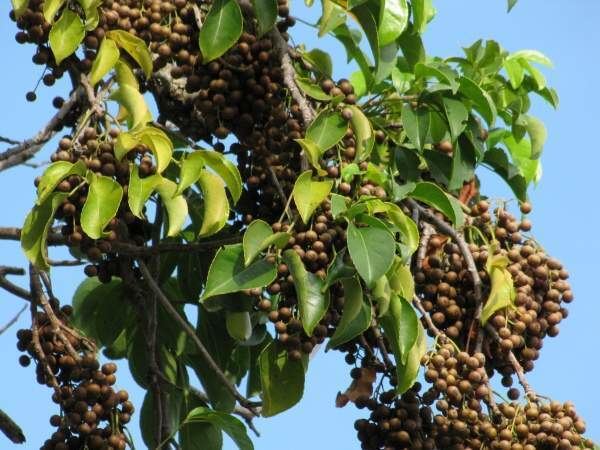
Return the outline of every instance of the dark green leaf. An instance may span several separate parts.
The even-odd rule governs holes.
[[[381,322],[387,337],[391,341],[397,361],[401,364],[406,364],[411,350],[415,344],[417,340],[419,329],[419,320],[415,311],[411,304],[403,298],[397,295],[392,295],[388,313],[381,320]]]
[[[242,244],[236,244],[223,247],[217,252],[210,267],[206,283],[206,287],[201,300],[203,301],[210,297],[218,295],[241,291],[246,289],[259,288],[266,286],[276,278],[277,271],[275,265],[264,260],[257,261],[247,267],[244,266],[244,261],[243,248]]]
[[[202,55],[202,59],[205,63],[213,60],[221,56],[235,44],[241,35],[243,30],[243,19],[241,11],[237,1],[233,0],[215,0],[212,4],[199,33],[199,44]]]
[[[233,440],[240,450],[254,450],[252,442],[248,436],[245,427],[241,421],[232,415],[202,407],[198,407],[190,411],[183,423],[183,427],[196,423],[209,423],[225,432]]]
[[[460,79],[460,86],[459,90],[462,94],[473,102],[475,108],[491,128],[493,126],[496,118],[496,108],[494,103],[488,94],[479,85],[469,78],[463,76]]]
[[[221,430],[210,423],[195,422],[181,427],[179,431],[179,442],[182,450],[222,450],[223,444],[223,439]],[[195,408],[202,406],[206,406],[206,402],[201,402],[196,396],[190,393],[184,396],[184,414],[186,415]]]
[[[304,387],[304,366],[302,361],[291,361],[288,357],[288,352],[283,346],[275,341],[273,341],[263,350],[259,358],[260,375],[262,390],[262,417],[270,417],[276,415],[290,408],[300,401],[303,395]]]
[[[142,437],[147,448],[159,448],[154,438],[156,427],[161,425],[156,424],[156,399],[152,390],[148,390],[145,396],[140,413],[140,426]],[[169,386],[166,388],[168,397],[167,405],[169,410],[163,412],[169,419],[169,428],[174,430],[178,429],[181,418],[183,402],[183,394],[181,391]]]
[[[407,103],[402,106],[402,123],[407,136],[412,144],[419,150],[423,150],[426,138],[429,132],[430,114],[428,110],[423,108],[417,108],[416,110],[409,104]]]
[[[419,182],[411,194],[411,197],[423,202],[443,213],[447,217],[456,225],[460,220],[460,217],[457,217],[450,201],[445,193],[435,184],[428,182]]]
[[[266,333],[264,339],[258,344],[251,347],[250,354],[250,363],[246,388],[246,397],[251,398],[261,394],[261,383],[259,359],[262,352],[273,340],[270,334]]]
[[[445,96],[442,100],[443,105],[453,142],[457,140],[459,135],[464,131],[468,117],[468,111],[462,102],[458,100],[446,97]]]
[[[447,185],[449,182],[452,172],[452,167],[453,161],[451,157],[437,150],[424,150],[423,156],[431,173],[431,176],[439,183]]]
[[[385,274],[391,265],[393,261],[395,253],[395,244],[393,236],[385,229],[373,226],[359,227],[349,222],[347,233],[347,239],[348,249],[353,262],[358,272],[365,281],[368,286],[372,286],[374,282]]]
[[[333,69],[331,58],[329,54],[319,49],[314,49],[309,52],[302,53],[302,58],[312,66],[312,69],[316,71],[322,75],[331,78]]]
[[[203,269],[203,261],[197,253],[193,252],[183,254],[179,255],[177,267],[177,284],[184,299],[194,302],[199,298],[203,285],[202,274],[205,273]],[[165,255],[161,255],[161,264],[164,257]]]
[[[418,228],[414,221],[404,213],[400,207],[393,203],[385,203],[388,208],[387,214],[390,220],[398,229],[401,235],[401,240],[404,244],[406,246],[407,252],[402,255],[404,261],[409,261],[413,253],[417,250],[419,243],[419,235]]]
[[[394,150],[396,166],[402,179],[406,181],[417,181],[420,176],[420,172],[419,168],[420,162],[418,155],[412,150],[400,147]]]
[[[64,9],[62,15],[54,24],[50,30],[48,40],[57,65],[76,51],[85,36],[85,29],[84,24],[79,16],[74,12],[69,9]]]
[[[508,12],[510,12],[516,4],[519,1],[517,0],[507,0],[508,10]]]
[[[258,24],[258,33],[259,37],[272,29],[276,22],[277,18],[278,7],[277,0],[252,0],[252,3]]]
[[[299,306],[299,316],[305,331],[308,336],[312,335],[314,329],[319,323],[327,311],[329,304],[329,291],[323,292],[324,281],[313,273],[307,271],[301,258],[295,251],[290,249],[285,251],[283,255],[284,260],[287,265],[292,276],[298,302]]]
[[[341,345],[353,339],[361,334],[368,329],[371,323],[371,316],[372,312],[371,305],[364,300],[362,288],[359,279],[355,278],[347,278],[342,280],[342,284],[345,292],[343,314],[334,334],[329,341],[327,345],[327,350]]]
[[[476,163],[474,147],[470,141],[465,135],[461,135],[461,136],[454,146],[454,150],[452,160],[452,173],[448,185],[448,189],[452,191],[461,189],[464,182],[470,181],[474,176],[475,167]]]
[[[398,346],[398,336],[397,321],[392,318],[391,313],[383,319],[382,323],[385,333],[389,340],[393,349],[396,362],[396,367],[398,383],[396,387],[396,391],[401,394],[408,390],[413,385],[417,378],[420,367],[420,362],[422,357],[426,351],[426,339],[425,332],[421,323],[417,320],[417,328],[418,332],[416,342],[410,350],[406,359],[406,363],[403,363],[400,354],[400,349]]]
[[[426,56],[423,43],[419,34],[410,32],[407,30],[399,37],[398,42],[408,65],[412,70],[416,65],[417,63],[425,61]]]
[[[518,199],[523,202],[527,200],[527,182],[520,172],[518,168],[510,162],[505,152],[499,148],[494,148],[487,151],[485,154],[483,162],[489,165],[499,176],[503,178],[510,187]]]

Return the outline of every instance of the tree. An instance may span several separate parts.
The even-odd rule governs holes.
[[[2,229],[4,239],[19,239],[29,261],[29,290],[15,285],[5,277],[24,273],[20,268],[2,268],[1,286],[30,303],[32,328],[17,333],[23,366],[35,362],[38,382],[50,386],[61,411],[50,420],[58,430],[43,448],[125,448],[130,442],[124,431],[134,408],[126,392],[115,389],[115,364],[98,365],[98,350],[113,359],[125,358],[136,381],[148,391],[141,412],[143,437],[147,447],[218,448],[224,431],[243,449],[253,447],[240,418],[252,429],[253,416],[269,417],[290,408],[301,399],[309,356],[322,345],[345,353],[353,381],[337,402],[369,409],[369,417],[354,423],[363,448],[593,448],[572,405],[546,401],[535,393],[526,380],[546,336],[554,336],[572,298],[566,271],[529,236],[527,187],[540,178],[540,157],[546,134],[543,124],[528,113],[531,94],[537,94],[556,107],[557,97],[534,64],[550,64],[538,51],[505,52],[495,41],[476,41],[460,58],[427,58],[420,37],[435,13],[428,0],[350,3],[323,0],[318,33],[335,35],[361,70],[334,83],[331,59],[325,52],[289,46],[288,28],[295,24],[286,2],[218,0],[210,4],[146,1],[142,7],[124,2],[24,1],[13,1],[18,41],[38,44],[34,62],[48,67],[45,85],[67,74],[74,85],[67,99],[55,98],[56,114],[40,133],[0,154],[0,171],[27,161],[56,134],[67,128],[50,163],[36,182],[38,198],[21,229]],[[67,245],[76,260],[89,262],[84,269],[89,278],[78,288],[71,306],[61,306],[51,291],[47,245]],[[483,164],[505,179],[519,201],[523,217],[515,218],[502,203],[492,208],[474,173]],[[499,373],[510,400],[497,404],[488,379]],[[0,426],[14,442],[23,441],[22,432],[3,414]],[[189,304],[198,309],[198,322],[192,325],[182,307]],[[528,402],[519,405],[513,377],[519,382]],[[145,94],[153,96],[159,115],[153,119]],[[416,382],[422,365],[426,385]]]

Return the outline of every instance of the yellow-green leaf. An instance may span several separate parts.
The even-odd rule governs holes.
[[[321,167],[320,160],[322,153],[316,144],[309,139],[296,139],[295,141],[300,145],[303,151],[311,165],[311,166],[315,168],[319,176],[324,176],[328,173]]]
[[[116,79],[119,86],[127,85],[132,87],[136,90],[139,90],[139,84],[135,75],[133,71],[127,62],[123,59],[119,59],[115,65]]]
[[[160,174],[166,169],[170,162],[173,151],[173,146],[172,142],[165,132],[153,126],[147,126],[134,133],[135,137],[149,148],[153,154],[156,160],[157,172]]]
[[[204,167],[205,162],[201,151],[197,151],[190,154],[185,158],[181,162],[179,182],[176,194],[181,194],[186,189],[198,180]]]
[[[312,171],[309,170],[302,173],[297,179],[293,189],[292,195],[299,213],[304,223],[308,223],[308,221],[316,209],[328,196],[333,186],[333,181],[312,181]]]
[[[92,239],[100,239],[103,235],[104,228],[116,214],[120,205],[123,194],[123,189],[119,183],[108,177],[94,174],[90,171],[89,178],[89,189],[87,198],[82,210],[81,217],[81,226],[84,232]]]
[[[85,17],[85,30],[90,31],[96,28],[99,22],[99,14],[98,9],[102,2],[102,0],[76,0],[80,4],[84,11]]]
[[[328,350],[339,346],[355,338],[368,329],[371,323],[372,309],[368,301],[365,301],[361,284],[357,277],[343,279],[341,282],[344,288],[344,295],[345,299],[344,304],[343,314],[334,334],[329,341],[326,348]]]
[[[118,90],[111,95],[111,98],[116,101],[128,111],[128,124],[130,129],[134,129],[153,120],[150,112],[143,96],[136,88],[128,84],[120,85]]]
[[[136,217],[143,218],[143,208],[149,198],[156,188],[162,181],[162,177],[158,174],[142,178],[139,177],[139,172],[138,168],[135,164],[131,164],[130,169],[130,177],[128,189],[128,204],[132,212]]]
[[[493,267],[490,274],[491,286],[490,294],[484,305],[481,316],[481,323],[485,324],[496,311],[509,307],[513,304],[515,297],[515,291],[512,276],[506,268]]]
[[[51,28],[49,34],[49,43],[57,64],[60,64],[64,59],[73,54],[83,40],[85,33],[85,29],[84,24],[79,16],[74,12],[65,8],[61,16]]]
[[[52,193],[43,203],[34,206],[26,218],[21,233],[21,246],[28,260],[37,268],[41,270],[49,270],[46,241],[49,230],[53,222],[54,214],[58,208],[68,196],[68,193]]]
[[[142,69],[147,78],[151,77],[153,66],[151,54],[146,44],[143,40],[136,36],[123,30],[111,30],[105,35],[116,42],[118,46],[127,52],[136,62]]]
[[[208,62],[221,56],[235,44],[241,35],[243,30],[243,17],[239,6],[236,0],[215,0],[212,4],[211,8],[208,13],[199,34],[199,44],[202,55],[203,62]]]
[[[105,75],[113,69],[119,59],[120,53],[116,43],[109,38],[104,38],[94,61],[89,75],[90,83],[93,85],[97,84]]]
[[[53,163],[48,166],[42,175],[37,190],[38,198],[35,204],[40,205],[45,202],[47,198],[51,195],[54,190],[59,183],[66,178],[72,175],[77,175],[84,176],[87,170],[85,163],[80,159],[76,164],[66,161],[58,161]]]
[[[43,3],[43,15],[45,20],[49,23],[54,23],[54,19],[58,11],[62,6],[66,0],[45,0]]]
[[[141,142],[130,132],[121,132],[117,137],[115,143],[115,147],[114,151],[117,161],[121,161],[129,151],[136,147]]]
[[[289,233],[283,232],[273,233],[271,226],[266,222],[260,219],[251,222],[243,236],[244,262],[247,267],[263,250],[264,250],[273,245],[280,249],[284,248],[288,242],[291,236]]]
[[[253,329],[249,312],[245,311],[226,311],[226,327],[229,335],[233,338],[239,341],[247,341],[251,337]]]
[[[392,223],[399,229],[401,236],[401,240],[406,248],[405,252],[403,248],[402,256],[405,262],[409,261],[413,254],[417,249],[419,245],[419,233],[418,228],[414,221],[404,213],[400,207],[393,203],[387,202],[386,205],[388,209],[387,214]]]
[[[16,18],[20,18],[23,14],[27,9],[29,2],[29,0],[11,0],[14,13]]]
[[[166,210],[169,224],[167,232],[167,236],[169,237],[177,235],[182,229],[188,214],[188,208],[187,203],[184,197],[180,195],[175,195],[177,188],[177,184],[172,181],[162,177],[161,183],[157,185],[155,189],[159,194],[162,202]]]
[[[327,111],[325,110],[316,117],[309,126],[306,132],[306,140],[311,141],[315,144],[321,153],[326,151],[341,141],[348,129],[348,122],[343,118],[339,112],[335,111]]]
[[[216,233],[222,229],[228,219],[229,213],[229,203],[227,199],[224,182],[221,178],[204,169],[198,180],[199,185],[203,195],[204,201],[204,211],[202,224],[197,237],[207,237]]]
[[[369,120],[361,110],[361,109],[353,105],[346,106],[352,111],[351,126],[354,132],[354,136],[356,143],[356,154],[355,161],[364,161],[370,154],[374,145],[374,136],[372,126]]]
[[[380,8],[380,12],[378,32],[379,36],[379,46],[382,47],[394,42],[404,31],[408,23],[409,10],[406,0],[382,0]]]
[[[202,156],[207,166],[219,175],[223,180],[225,182],[235,204],[240,198],[242,191],[242,178],[236,165],[222,154],[220,152],[207,150],[208,151],[201,151]]]
[[[408,301],[412,301],[415,291],[414,280],[409,265],[403,263],[397,256],[390,269],[386,275],[389,281],[391,290]]]

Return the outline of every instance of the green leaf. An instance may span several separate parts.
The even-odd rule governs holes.
[[[234,203],[237,203],[242,193],[242,179],[237,166],[218,151],[200,150],[201,153],[206,165],[223,179],[233,199]]]
[[[127,85],[135,89],[135,90],[139,90],[139,84],[137,79],[132,69],[128,63],[124,59],[120,58],[115,65],[115,69],[116,79],[119,86]]]
[[[516,4],[519,1],[517,0],[507,0],[507,5],[508,12],[510,12]]]
[[[547,82],[545,76],[538,69],[533,66],[527,61],[521,58],[518,60],[525,70],[533,79],[538,90],[542,90],[546,88]]]
[[[428,23],[433,17],[435,15],[435,11],[431,3],[431,0],[413,0],[411,4],[413,9],[413,24],[414,32],[418,34],[422,34],[425,30]]]
[[[47,236],[53,221],[54,214],[57,209],[68,196],[68,193],[52,193],[43,203],[34,206],[26,218],[22,228],[20,242],[23,250],[28,260],[37,268],[46,271],[50,268],[47,261]]]
[[[344,249],[338,253],[336,253],[333,259],[330,263],[327,269],[327,273],[324,286],[321,290],[326,290],[337,282],[341,280],[355,276],[356,272],[353,266],[347,265],[344,261],[344,257],[346,250]]]
[[[445,114],[448,121],[449,127],[453,142],[456,142],[459,136],[464,130],[466,127],[466,123],[468,119],[468,111],[462,102],[455,99],[444,97],[442,100]]]
[[[151,121],[152,117],[144,98],[142,94],[133,86],[127,84],[119,86],[118,90],[111,95],[111,99],[117,101],[121,106],[127,110],[128,114],[128,123],[130,129],[135,129]]]
[[[333,67],[331,58],[329,54],[319,49],[314,49],[309,52],[302,53],[302,58],[312,66],[312,69],[325,76],[330,78],[332,75]]]
[[[147,146],[151,151],[156,159],[157,173],[162,173],[169,165],[173,151],[173,146],[172,142],[165,132],[153,126],[147,126],[135,132],[135,136],[139,141]]]
[[[38,205],[42,204],[50,196],[61,181],[72,175],[84,176],[87,170],[84,162],[80,160],[75,164],[65,161],[58,161],[53,163],[48,166],[42,175],[37,190],[38,197],[36,203]]]
[[[510,82],[513,89],[518,89],[523,82],[525,74],[524,70],[522,66],[518,60],[512,59],[506,59],[504,62],[504,67],[507,73]]]
[[[553,67],[553,63],[547,56],[540,52],[536,50],[519,50],[521,51],[514,52],[508,56],[507,60],[514,59],[523,59],[527,61],[537,63],[549,67]]]
[[[203,170],[200,175],[198,182],[204,198],[204,211],[201,228],[198,233],[198,237],[207,237],[213,235],[222,229],[226,223],[229,215],[229,203],[227,197],[223,180],[210,172]]]
[[[400,207],[393,203],[386,203],[387,208],[388,206],[387,214],[391,222],[399,229],[402,243],[406,246],[406,252],[403,252],[402,257],[405,262],[409,261],[413,254],[417,249],[419,245],[419,233],[418,228],[414,221],[404,213]]]
[[[123,195],[123,189],[119,183],[108,177],[94,174],[90,171],[89,180],[89,189],[86,201],[81,212],[81,226],[84,232],[92,239],[100,239],[103,235],[103,231],[106,226],[116,214],[119,208]]]
[[[493,266],[489,272],[491,283],[491,288],[489,296],[484,305],[481,315],[481,323],[485,324],[493,314],[497,311],[508,307],[514,303],[515,293],[512,275],[508,271],[505,267],[501,267]]]
[[[252,3],[258,24],[258,35],[259,37],[263,35],[274,27],[277,19],[278,7],[277,0],[252,0]]]
[[[368,286],[372,286],[374,282],[383,276],[389,269],[394,259],[395,251],[395,242],[393,237],[387,229],[373,226],[358,227],[352,223],[349,223],[347,233],[347,243],[349,252],[353,262],[358,272],[365,281]]]
[[[379,25],[378,29],[379,37],[379,45],[384,46],[389,44],[396,40],[404,31],[408,24],[408,20],[409,12],[406,0],[383,0],[380,7]]]
[[[61,63],[66,58],[75,52],[83,40],[85,33],[85,29],[84,24],[79,16],[69,9],[64,9],[62,15],[54,24],[51,28],[49,34],[49,43],[57,65]]]
[[[410,302],[400,296],[392,295],[388,314],[381,319],[382,326],[383,326],[387,337],[392,341],[392,347],[398,363],[406,365],[412,348],[416,344],[419,332],[419,320],[415,311]]]
[[[245,265],[247,266],[264,250],[273,245],[282,250],[287,244],[291,236],[289,233],[283,232],[273,233],[270,225],[266,222],[259,219],[250,223],[243,237],[244,259]]]
[[[348,108],[352,111],[351,126],[354,132],[354,138],[356,142],[356,154],[355,161],[362,161],[368,158],[373,148],[375,140],[372,126],[369,120],[362,111],[361,109],[353,105],[349,105]]]
[[[194,423],[209,423],[225,432],[234,442],[240,450],[254,450],[252,442],[248,436],[245,427],[241,421],[229,414],[217,411],[204,407],[197,407],[191,411],[183,422],[182,426],[187,426]]]
[[[342,316],[334,334],[330,339],[326,348],[328,350],[339,346],[354,339],[368,329],[371,323],[372,308],[370,304],[364,300],[363,295],[362,287],[358,279],[355,277],[342,280],[342,284],[344,289],[344,307]]]
[[[329,304],[329,291],[323,292],[324,281],[313,273],[307,271],[299,255],[294,250],[290,249],[284,252],[283,258],[289,269],[291,275],[292,275],[299,306],[299,314],[304,330],[308,336],[312,336],[313,330],[319,323],[327,311]]]
[[[526,126],[527,133],[529,134],[531,142],[531,159],[537,159],[541,156],[542,150],[547,138],[547,131],[542,121],[532,116],[527,115],[526,118],[527,125]]]
[[[157,174],[143,178],[139,178],[139,171],[137,165],[131,163],[130,168],[130,176],[128,188],[128,204],[133,214],[139,218],[143,218],[143,208],[149,198],[160,183],[162,183],[162,177]]]
[[[382,276],[377,280],[375,282],[371,289],[371,299],[377,304],[378,318],[386,315],[388,311],[390,304],[392,294],[389,282],[386,276]]]
[[[334,218],[335,219],[342,214],[347,210],[347,197],[338,194],[332,193],[330,199],[331,197],[331,211]]]
[[[111,30],[106,33],[106,36],[116,42],[117,45],[128,53],[144,72],[147,79],[151,77],[153,68],[152,57],[147,45],[142,39],[124,30]]]
[[[441,83],[449,86],[453,94],[457,92],[459,85],[457,81],[457,73],[454,71],[447,65],[441,62],[431,61],[433,62],[420,62],[415,65],[415,77],[427,79],[433,77],[437,79]]]
[[[318,36],[322,37],[335,29],[339,26],[345,24],[347,15],[345,9],[332,0],[322,0],[322,14],[319,23],[319,29]]]
[[[213,260],[209,269],[205,290],[200,301],[203,301],[213,296],[236,292],[247,289],[260,288],[264,287],[271,283],[276,277],[277,273],[275,265],[263,259],[257,261],[246,267],[244,266],[243,244],[237,244],[233,245],[225,246],[218,251]]]
[[[54,19],[56,14],[63,5],[66,0],[46,0],[43,4],[43,14],[45,21],[51,24],[54,23]]]
[[[259,359],[260,375],[262,391],[262,411],[261,413],[263,417],[272,417],[292,407],[300,401],[303,395],[304,387],[304,366],[302,361],[291,361],[288,357],[288,353],[284,346],[273,340],[261,353]]]
[[[215,59],[221,56],[231,48],[237,41],[241,35],[243,30],[243,17],[238,3],[234,0],[216,0],[213,3],[206,17],[199,34],[199,44],[202,55],[202,60],[206,63]]]
[[[404,364],[400,355],[400,349],[398,346],[398,329],[396,327],[397,322],[390,314],[382,320],[382,324],[384,331],[390,342],[395,355],[397,376],[398,383],[396,387],[397,394],[401,394],[408,390],[413,385],[417,378],[420,367],[420,362],[422,357],[426,351],[426,341],[425,332],[421,323],[417,320],[417,338],[415,343],[409,352]]]
[[[320,160],[323,152],[323,150],[316,145],[312,140],[308,139],[295,139],[295,142],[299,144],[302,149],[304,154],[307,158],[311,165],[316,171],[319,176],[324,176],[328,173],[323,169],[322,169]]]
[[[159,195],[167,213],[168,219],[168,224],[167,237],[171,237],[177,235],[182,229],[188,214],[188,207],[185,198],[181,195],[176,194],[177,188],[177,184],[170,180],[165,178],[162,178],[155,188]]]
[[[309,170],[302,173],[296,180],[292,193],[298,211],[304,223],[308,223],[308,221],[317,208],[328,196],[333,186],[333,181],[312,181],[312,171]]]
[[[26,11],[29,4],[29,0],[11,0],[12,6],[15,16],[17,19],[21,17],[25,11]]]
[[[148,389],[145,396],[140,412],[140,429],[143,440],[147,448],[159,448],[159,444],[155,440],[155,435],[154,430],[161,425],[156,423],[157,416],[155,412],[157,407],[157,400],[152,389]],[[168,409],[163,412],[169,420],[167,421],[169,429],[178,429],[180,420],[183,396],[183,392],[172,386],[165,387],[165,394],[169,400],[167,403]]]
[[[469,78],[463,76],[460,79],[460,85],[459,92],[472,101],[476,110],[484,119],[491,128],[494,124],[496,119],[496,113],[497,115],[495,104],[488,94],[479,85]]]
[[[116,43],[110,38],[103,39],[89,74],[89,79],[92,86],[96,85],[106,74],[110,72],[117,63],[120,57],[120,53]]]
[[[319,114],[309,126],[306,133],[306,138],[315,143],[322,152],[326,151],[337,144],[344,136],[348,128],[348,122],[344,120],[339,112],[335,111],[329,111],[325,110]]]
[[[455,224],[455,225],[462,220],[457,215],[447,195],[436,185],[430,182],[418,182],[410,196],[425,203],[441,212]]]
[[[332,100],[332,97],[324,92],[320,87],[316,85],[309,79],[296,76],[295,81],[299,88],[308,96],[320,101],[327,102]]]
[[[527,182],[517,167],[510,162],[505,152],[499,148],[492,148],[485,153],[483,162],[491,167],[499,176],[503,178],[512,190],[517,198],[522,202],[527,201]]]
[[[199,423],[197,422],[186,426],[182,426],[179,430],[179,443],[181,448],[187,450],[222,450],[223,444],[222,430],[209,423]],[[184,413],[186,415],[196,407],[205,406],[205,402],[199,401],[197,397],[192,394],[184,395]]]
[[[533,181],[533,182],[537,183],[541,177],[541,172],[542,172],[540,159],[531,159],[532,152],[531,143],[528,139],[524,138],[517,142],[511,133],[509,136],[505,137],[503,141],[509,150],[514,164],[517,166],[528,184]]]
[[[475,149],[471,141],[465,135],[461,135],[459,139],[455,144],[452,159],[452,167],[451,176],[448,185],[448,190],[453,191],[457,191],[461,189],[464,183],[473,179],[476,163],[476,158]]]
[[[411,143],[419,150],[423,150],[426,138],[429,132],[430,120],[430,112],[424,108],[417,108],[416,110],[409,104],[407,103],[402,106],[402,123],[407,136]]]
[[[102,0],[77,0],[84,12],[85,18],[85,27],[86,31],[90,31],[95,29],[98,25],[100,18],[98,9],[102,2]]]
[[[252,334],[253,329],[249,312],[245,311],[226,311],[226,327],[230,336],[238,341],[247,341]]]
[[[389,282],[390,290],[405,299],[412,299],[415,294],[415,289],[413,276],[410,267],[410,263],[404,263],[398,258],[396,258],[392,266],[386,275]]]
[[[180,194],[199,179],[200,175],[205,163],[201,151],[196,151],[186,156],[181,162],[179,180],[178,186],[176,194]]]

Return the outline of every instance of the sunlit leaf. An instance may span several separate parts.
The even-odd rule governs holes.
[[[308,223],[308,221],[316,209],[328,196],[333,186],[333,181],[312,181],[312,171],[305,171],[296,180],[292,194],[295,203],[299,213],[304,223]]]
[[[101,44],[89,74],[90,83],[92,86],[96,84],[109,72],[113,69],[120,57],[120,53],[116,43],[111,38],[104,38]]]
[[[65,9],[60,17],[51,28],[49,34],[49,43],[57,65],[61,63],[66,58],[75,52],[83,40],[85,33],[85,29],[84,24],[79,16],[74,12],[69,9]]]
[[[147,45],[142,39],[124,30],[112,30],[107,32],[106,36],[116,42],[117,45],[128,53],[133,59],[142,69],[147,78],[151,77],[153,66],[152,57]]]
[[[221,230],[225,224],[229,215],[229,203],[226,194],[225,185],[222,179],[210,172],[203,170],[200,175],[198,182],[203,195],[204,203],[202,224],[198,234],[199,237],[206,237],[214,234]]]
[[[106,226],[116,214],[120,205],[123,194],[123,190],[122,186],[111,178],[90,173],[89,188],[87,198],[81,213],[81,227],[86,234],[93,239],[100,239]]]
[[[202,55],[202,59],[205,63],[211,61],[221,56],[235,44],[241,35],[243,30],[243,19],[241,11],[237,1],[233,0],[215,0],[212,4],[199,33],[199,44]]]

